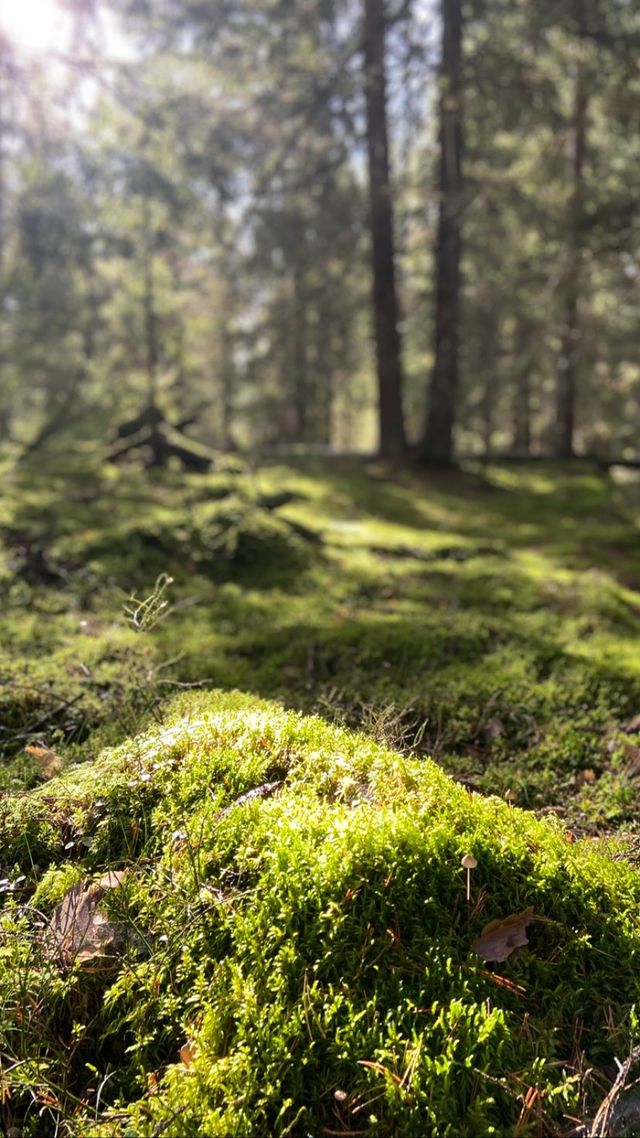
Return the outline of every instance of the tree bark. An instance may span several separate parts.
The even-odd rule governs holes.
[[[315,365],[317,377],[317,392],[318,396],[316,442],[325,447],[329,447],[332,440],[332,416],[335,380],[336,355],[334,340],[334,317],[331,306],[326,297],[322,297],[318,305],[315,333]]]
[[[515,335],[515,353],[516,366],[513,409],[513,437],[512,446],[514,451],[523,455],[529,454],[531,447],[531,374],[532,364],[531,341],[533,330],[527,321],[521,318],[518,323]]]
[[[294,381],[295,443],[305,444],[310,441],[310,422],[312,418],[312,396],[307,348],[308,323],[307,318],[307,304],[304,283],[304,272],[300,265],[296,265],[293,276],[292,312],[293,316],[292,343]]]
[[[561,458],[572,457],[574,453],[576,408],[579,364],[579,308],[583,271],[583,232],[585,197],[585,164],[587,148],[587,130],[588,96],[586,75],[583,63],[580,59],[576,65],[572,119],[572,143],[571,166],[572,186],[568,210],[567,229],[570,243],[568,253],[564,292],[564,313],[556,392],[556,421],[554,453]],[[580,31],[584,23],[584,7],[582,0],[578,0]]]
[[[370,216],[373,280],[373,315],[378,391],[379,435],[379,453],[386,457],[399,457],[406,449],[402,403],[403,381],[399,324],[399,308],[396,284],[390,161],[388,143],[385,44],[385,0],[364,0],[364,56]]]
[[[483,329],[480,339],[480,347],[482,355],[483,381],[481,404],[481,413],[483,452],[485,461],[489,460],[491,456],[495,429],[496,409],[498,394],[498,363],[500,332],[497,311],[484,313]]]
[[[218,440],[220,445],[225,452],[232,452],[236,449],[233,433],[233,425],[235,413],[235,399],[238,376],[236,366],[234,321],[237,304],[237,298],[233,283],[227,278],[226,273],[222,276],[217,323],[217,340],[219,385],[218,394],[220,407]]]
[[[442,51],[440,75],[439,145],[440,151],[439,176],[439,211],[436,244],[436,291],[434,345],[434,363],[430,386],[427,418],[420,450],[422,461],[434,465],[451,465],[453,456],[453,437],[459,381],[459,331],[461,302],[461,249],[463,202],[463,174],[462,41],[463,33],[462,0],[442,0]]]
[[[159,359],[158,338],[158,324],[155,306],[155,295],[153,238],[151,226],[151,212],[149,200],[145,197],[143,207],[143,308],[145,355],[149,403],[153,404],[157,396],[157,372]]]
[[[233,349],[232,337],[225,320],[225,326],[222,332],[221,390],[221,435],[222,447],[225,452],[232,452],[235,448],[232,427],[234,411],[234,398],[236,379],[236,373]]]

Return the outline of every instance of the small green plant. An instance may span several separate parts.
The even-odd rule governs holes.
[[[159,575],[150,594],[144,598],[139,598],[132,594],[124,608],[124,615],[137,632],[149,632],[168,616],[171,610],[169,601],[167,597],[167,591],[174,582],[174,578],[165,573]]]
[[[139,653],[132,653],[127,661],[125,689],[127,695],[119,710],[121,728],[128,733],[136,732],[148,716],[160,718],[159,709],[162,697],[159,677],[161,672],[171,667],[180,657],[159,662],[151,658],[151,647],[145,643],[141,658]],[[171,614],[172,609],[167,593],[174,582],[174,578],[163,572],[158,576],[150,593],[142,599],[132,594],[124,606],[124,616],[137,636],[145,638],[152,632]]]

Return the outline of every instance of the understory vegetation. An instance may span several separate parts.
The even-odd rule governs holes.
[[[344,459],[302,459],[252,470],[229,458],[210,475],[93,465],[84,457],[41,468],[5,463],[0,528],[2,545],[0,843],[0,1116],[5,1132],[39,1135],[403,1135],[566,1134],[611,1123],[612,1111],[597,1113],[623,1062],[637,1044],[640,754],[640,545],[640,497],[635,480],[605,476],[590,466],[500,465],[427,475]],[[522,938],[494,958],[482,946],[487,924],[513,917]]]

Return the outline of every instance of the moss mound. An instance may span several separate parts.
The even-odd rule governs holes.
[[[1,799],[0,814],[4,909],[1,920],[0,975],[3,1124],[21,1126],[25,1136],[50,1134],[63,1119],[66,1134],[152,1136],[359,1133],[371,1135],[556,1133],[593,1111],[614,1056],[626,1054],[637,1032],[640,879],[636,871],[593,842],[572,842],[561,825],[467,792],[432,763],[402,757],[364,737],[238,694],[182,696],[150,731],[26,795]],[[45,927],[73,885],[98,879],[107,870],[127,870],[122,882],[104,898],[104,916],[117,930],[117,951],[59,958]],[[471,948],[486,923],[529,908],[537,919],[529,928],[529,947],[496,965],[485,963]],[[470,852],[477,861],[469,904],[461,858]]]
[[[237,498],[229,503],[213,503],[200,509],[194,534],[198,564],[201,571],[215,580],[255,578],[263,587],[271,585],[276,581],[280,584],[306,567],[310,560],[310,547],[288,523],[276,517],[253,501]]]
[[[155,480],[143,478],[137,469],[115,470],[100,465],[86,470],[52,470],[42,484],[42,470],[9,471],[9,491],[0,511],[0,584],[22,590],[67,588],[89,595],[113,582],[126,590],[147,588],[161,573],[198,574],[212,582],[240,579],[263,589],[292,580],[318,556],[314,532],[277,512],[298,496],[291,491],[262,492],[252,478],[238,470],[203,476],[166,473]]]
[[[142,587],[163,572],[181,573],[186,570],[214,581],[233,579],[252,580],[261,587],[268,587],[276,581],[280,584],[306,567],[310,560],[310,547],[290,525],[249,499],[231,495],[228,501],[210,502],[187,508],[162,509],[149,512],[146,517],[125,519],[110,532],[104,532],[91,536],[75,551],[76,557],[89,566],[98,579],[125,581],[131,587]]]

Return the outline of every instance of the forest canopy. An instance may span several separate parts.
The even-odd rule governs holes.
[[[582,454],[637,460],[639,416],[640,159],[638,134],[640,14],[631,0],[359,0],[227,0],[207,5],[195,0],[34,0],[3,5],[0,28],[0,430],[3,441],[28,450],[80,442],[111,446],[121,427],[145,412],[207,446],[248,450],[301,446],[401,454],[409,447],[425,462],[451,463],[456,453]]]

